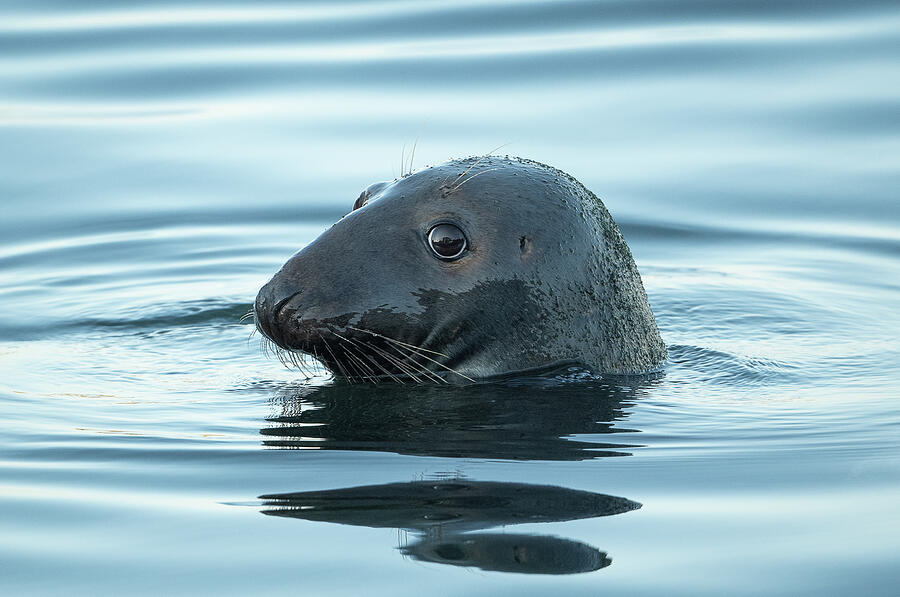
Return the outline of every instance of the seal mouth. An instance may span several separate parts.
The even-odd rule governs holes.
[[[298,298],[302,290],[279,296],[278,288],[270,283],[260,291],[254,303],[253,314],[256,328],[264,338],[264,352],[272,354],[286,366],[294,366],[309,377],[313,376],[315,366],[308,358],[314,359],[335,375],[343,378],[351,383],[390,380],[400,383],[437,383],[442,384],[476,381],[454,369],[452,356],[424,347],[429,337],[419,334],[419,326],[409,320],[398,320],[397,315],[388,311],[368,311],[364,313],[350,313],[322,319],[311,316],[310,305],[303,305]],[[399,333],[386,334],[379,331],[387,328]]]
[[[267,343],[264,350],[271,352],[286,366],[293,366],[310,376],[310,364],[305,357],[312,357],[332,373],[345,379],[350,383],[363,382],[376,383],[389,380],[399,383],[432,383],[445,384],[476,381],[448,365],[452,359],[448,355],[388,336],[350,323],[356,317],[349,315],[320,321],[315,319],[295,319],[296,311],[285,307],[291,301],[289,297],[278,302],[271,312],[254,312],[257,329]],[[267,318],[266,313],[273,313]]]

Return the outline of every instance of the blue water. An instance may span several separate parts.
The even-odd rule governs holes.
[[[894,2],[534,2],[160,3],[5,1],[0,9],[0,593],[7,594],[626,595],[898,595],[900,582],[900,7]],[[493,150],[536,159],[568,171],[603,198],[632,247],[671,357],[662,377],[635,383],[561,371],[561,377],[468,388],[363,387],[338,384],[322,369],[308,379],[264,354],[249,325],[239,323],[258,289],[285,260],[342,216],[367,184],[398,176],[415,143],[414,167]]]

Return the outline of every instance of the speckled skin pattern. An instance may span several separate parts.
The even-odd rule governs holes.
[[[281,348],[312,354],[336,374],[352,378],[396,377],[403,380],[463,382],[570,363],[583,365],[598,373],[633,374],[658,370],[667,355],[634,260],[620,231],[601,201],[578,181],[560,170],[527,159],[503,157],[472,157],[427,168],[394,181],[370,186],[356,203],[360,206],[291,258],[259,292],[254,309],[258,329]],[[467,235],[468,251],[456,261],[443,261],[432,255],[426,236],[436,223],[455,223]]]

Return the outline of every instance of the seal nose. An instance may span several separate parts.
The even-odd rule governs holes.
[[[257,328],[261,333],[281,347],[285,348],[285,338],[284,321],[281,321],[282,312],[287,304],[302,292],[292,289],[283,288],[279,284],[274,284],[274,280],[266,284],[258,293],[254,303],[254,317]]]
[[[257,294],[254,304],[254,319],[256,327],[264,336],[274,341],[270,319],[270,312],[268,308],[269,301],[266,291],[268,287],[263,287]]]

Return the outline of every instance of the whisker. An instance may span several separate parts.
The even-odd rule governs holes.
[[[358,355],[354,354],[351,346],[346,346],[347,356],[355,361],[360,368],[361,366],[360,372],[369,372],[365,377],[367,379],[371,379],[377,383],[377,374]],[[361,356],[366,356],[363,352]]]
[[[370,330],[348,326],[348,328],[365,333],[367,333],[382,339],[419,351],[426,352],[447,358],[449,358],[448,356],[442,353],[410,344],[382,335]]]
[[[399,383],[403,384],[402,380],[395,376],[387,369],[380,363],[370,355],[364,351],[360,351],[360,355],[371,363],[381,371],[385,375],[391,378]],[[373,379],[377,385],[378,375],[372,370]],[[371,372],[371,368],[367,367],[369,368]]]
[[[354,353],[352,346],[347,346],[346,349],[348,357],[355,359],[358,364],[367,372],[370,377],[377,377],[376,372],[361,358],[367,356],[363,353]]]
[[[412,345],[377,333],[370,330],[348,326],[352,329],[362,332],[367,333],[397,345],[413,354],[436,364],[440,367],[446,370],[472,382],[477,383],[475,380],[428,356],[421,353],[428,352],[445,358],[449,358],[447,355]]]
[[[406,175],[405,172],[405,148],[406,144],[404,143],[401,150],[400,174],[401,179],[402,178]]]
[[[308,356],[304,353],[290,350],[288,352],[290,360],[306,379],[310,379],[312,375],[306,362],[305,357]]]
[[[351,338],[347,338],[331,330],[337,337],[347,342],[374,351],[398,368],[402,372],[412,378],[418,383],[422,383],[422,381],[406,363],[410,363],[418,369],[418,374],[424,374],[440,382],[449,383],[429,370],[409,356],[402,353],[394,347],[394,350],[404,358],[402,362],[385,351],[368,342],[357,341]],[[403,382],[374,359],[368,356],[364,350],[359,353],[366,357],[374,364],[386,374],[396,381],[402,384]],[[351,329],[369,333],[390,341],[405,345],[405,343],[388,338],[369,330],[347,326]],[[419,348],[408,345],[408,349],[415,350]]]
[[[436,364],[446,370],[474,383],[478,383],[473,379],[433,359],[423,354],[418,355],[419,356]]]
[[[313,347],[313,355],[314,359],[320,363],[321,363],[321,360],[319,356],[315,347]]]
[[[382,371],[385,375],[389,377],[394,381],[402,385],[406,385],[402,378],[394,374],[370,355],[363,353],[365,357]],[[420,382],[420,380],[416,379],[415,376],[411,375],[407,372],[403,372],[403,374],[408,375],[414,379],[415,381]]]
[[[501,168],[491,168],[476,173],[472,175],[468,178],[456,184],[450,191],[454,192],[459,189],[462,185],[479,176],[486,173],[500,169]]]
[[[409,171],[410,175],[413,172],[414,158],[417,145],[418,141],[419,135],[417,134],[412,150],[409,162]]]
[[[413,368],[406,364],[411,364],[419,374],[423,374],[439,382],[449,383],[432,372],[413,358],[406,354],[402,353],[394,346],[388,345],[388,347],[398,353],[403,360],[400,360],[371,343],[360,341],[365,346],[374,351],[397,367],[403,372],[411,377],[421,383],[417,376],[413,372]]]
[[[322,359],[318,353],[318,352],[314,346],[313,349],[313,356],[316,362],[317,362],[324,367]],[[325,369],[328,373],[334,375],[331,371],[326,368]]]
[[[394,357],[384,350],[369,343],[365,343],[369,348],[371,350],[375,352],[381,357],[397,368],[406,375],[412,378],[417,382],[421,383],[421,380],[417,377],[414,369],[406,364],[405,362]]]
[[[411,155],[409,162],[409,172],[412,174],[414,166],[414,158],[418,141],[424,129],[427,124],[427,120],[422,124],[417,132]]]
[[[394,375],[375,360],[368,356],[364,351],[360,351],[360,354],[365,357],[369,360],[386,374],[394,380],[403,385],[403,381]],[[357,344],[354,340],[346,338],[335,332],[331,330],[337,337],[343,340],[349,344]]]
[[[342,376],[349,380],[347,381],[352,384],[352,378],[347,375],[346,371],[341,362],[337,357],[325,339],[321,334],[317,332],[317,334],[321,340],[326,349],[332,357]]]
[[[289,368],[289,366],[285,359],[284,355],[282,351],[276,349],[275,352],[276,357],[285,368]]]
[[[418,383],[422,383],[422,380],[415,375],[410,368],[393,358],[382,350],[368,343],[364,343],[369,349],[374,351],[377,353],[383,358],[397,367],[403,374],[408,376]],[[394,377],[387,369],[379,365],[389,376]]]
[[[353,354],[349,347],[345,347],[344,355],[348,358],[347,365],[349,368],[353,369],[359,379],[364,381],[372,378],[364,373],[363,367],[365,367],[365,363],[360,360],[359,357]]]
[[[506,143],[501,145],[487,153],[483,155],[471,165],[461,174],[457,176],[455,180],[457,180],[463,177],[471,170],[477,166],[480,162],[489,157],[495,152],[504,147],[510,144]]]
[[[384,351],[379,351],[382,356],[392,362],[397,366],[409,369],[409,367],[404,367],[404,363],[411,363],[417,368],[419,373],[427,376],[438,383],[443,383],[448,384],[449,382],[428,369],[423,364],[419,363],[413,358],[400,352],[396,347],[390,345],[390,348],[397,352],[403,359],[403,362],[399,361],[393,356],[388,354]],[[370,346],[374,350],[378,350],[375,346]],[[409,372],[408,374],[412,376]]]

